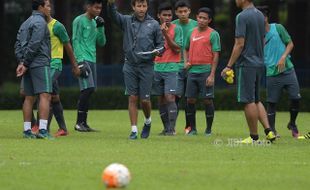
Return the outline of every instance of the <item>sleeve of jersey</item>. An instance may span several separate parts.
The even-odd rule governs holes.
[[[220,52],[221,50],[221,45],[219,33],[217,31],[213,31],[211,34],[210,39],[210,41],[212,45],[212,51],[215,52]]]
[[[280,36],[282,41],[287,45],[288,43],[292,41],[292,40],[286,29],[285,29],[283,25],[279,24],[276,25],[277,32],[278,32]]]
[[[66,30],[64,26],[64,25],[57,21],[54,26],[53,31],[55,35],[56,35],[63,44],[67,43],[71,40],[70,39]]]
[[[193,30],[190,30],[187,35],[185,39],[184,40],[184,49],[189,50],[190,46],[190,38]]]
[[[238,38],[243,37],[243,39],[246,35],[246,23],[243,17],[241,16],[243,15],[238,14],[236,18],[236,22],[235,37]]]
[[[97,37],[96,35],[98,45],[102,47],[106,44],[105,27],[104,29],[104,27],[101,27],[97,28]]]
[[[181,47],[183,46],[183,31],[181,27],[177,26],[175,29],[175,40],[174,38],[175,43]]]
[[[83,29],[80,19],[75,19],[73,23],[72,41],[72,43],[74,51],[75,58],[76,58],[78,62],[80,62],[84,60],[84,57],[81,45],[81,41],[83,38],[82,34],[83,32],[82,27]]]

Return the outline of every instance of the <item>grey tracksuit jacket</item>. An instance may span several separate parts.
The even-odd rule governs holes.
[[[26,67],[35,68],[35,67],[46,66],[50,65],[51,50],[50,37],[49,31],[47,25],[47,23],[43,14],[37,11],[33,11],[31,16],[20,26],[17,36],[17,39],[15,45],[15,54],[17,59],[19,63],[23,62]]]
[[[139,21],[134,15],[123,15],[117,12],[116,8],[114,4],[108,6],[111,17],[122,30],[124,32],[123,43],[123,48],[125,55],[125,63],[132,64],[137,64],[146,63],[153,64],[154,56],[153,54],[142,55],[138,52],[146,52],[161,48],[160,53],[164,53],[164,39],[158,22],[151,17],[152,16],[147,15],[143,21]]]

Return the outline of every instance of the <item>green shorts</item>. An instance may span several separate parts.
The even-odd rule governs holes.
[[[59,88],[58,79],[61,74],[61,73],[62,72],[57,69],[51,68],[51,72],[52,84],[52,95],[58,95],[59,93]]]
[[[22,82],[23,82],[22,87],[23,85],[25,95],[28,96],[33,96],[38,94],[47,93],[51,93],[52,91],[52,81],[51,77],[50,68],[49,66],[43,66],[41,67],[29,68],[23,77]]]
[[[206,85],[206,81],[210,74],[210,72],[205,72],[207,73],[188,73],[186,89],[186,94],[184,95],[188,98],[195,98],[200,97],[206,99],[213,99],[214,97],[214,86],[208,87]]]
[[[126,95],[137,96],[138,96],[142,99],[149,100],[150,98],[154,73],[152,64],[145,63],[137,64],[137,65],[125,63],[123,67],[124,79],[126,89],[125,92]]]
[[[77,64],[81,65],[79,64],[84,64],[88,69],[89,70],[89,74],[88,77],[84,78],[85,77],[80,77],[78,78],[79,82],[80,91],[90,88],[97,88],[97,78],[96,63],[91,62],[87,61],[85,61]]]
[[[181,97],[184,96],[186,91],[187,77],[188,74],[186,69],[182,69],[178,72],[177,85],[177,96]]]
[[[177,72],[155,72],[154,77],[153,83],[153,87],[152,94],[160,96],[161,95],[170,94],[174,95],[176,94],[177,84]]]
[[[252,102],[258,103],[260,100],[260,85],[261,79],[265,74],[265,68],[263,67],[236,67],[237,88],[237,98],[238,102],[243,103],[254,103]]]
[[[288,92],[290,100],[291,99],[299,99],[301,98],[299,84],[297,79],[296,74],[294,69],[291,70],[275,76],[268,76],[267,79],[267,102],[273,103],[277,103],[279,100],[282,93],[283,88],[284,89]]]

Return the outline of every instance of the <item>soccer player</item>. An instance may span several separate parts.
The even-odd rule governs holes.
[[[138,132],[137,125],[138,112],[137,105],[139,97],[145,118],[144,126],[141,133],[141,138],[148,138],[150,133],[151,125],[151,106],[150,97],[154,73],[153,68],[154,63],[153,60],[155,56],[161,54],[164,50],[164,41],[161,29],[159,23],[147,14],[148,4],[148,0],[131,0],[131,5],[134,12],[133,15],[123,15],[117,11],[114,2],[116,0],[108,0],[108,6],[112,18],[122,30],[124,34],[123,43],[123,48],[125,55],[125,61],[123,69],[125,85],[126,87],[126,94],[129,95],[129,102],[128,107],[131,126],[131,130],[130,139],[137,139]]]
[[[89,126],[87,122],[87,118],[89,107],[89,100],[91,96],[95,90],[97,86],[96,59],[96,44],[102,47],[105,45],[106,41],[104,30],[104,23],[103,18],[99,17],[102,9],[102,0],[86,0],[86,12],[83,14],[76,17],[73,22],[73,36],[72,38],[75,57],[80,67],[85,69],[87,71],[81,73],[79,78],[80,94],[78,103],[77,120],[74,129],[80,132],[93,132],[97,131]]]
[[[212,125],[214,117],[214,106],[213,102],[214,94],[214,82],[215,74],[219,59],[219,52],[221,51],[220,38],[219,33],[209,26],[212,20],[213,16],[212,10],[206,7],[203,7],[198,10],[197,18],[198,26],[193,29],[185,40],[185,47],[184,55],[185,67],[188,71],[186,94],[187,101],[188,113],[189,121],[191,128],[187,135],[197,135],[196,122],[196,110],[195,106],[198,95],[204,99],[205,108],[206,124],[205,135],[209,136],[211,135]]]
[[[19,63],[16,72],[16,77],[23,77],[23,83],[25,98],[23,105],[24,127],[24,133],[23,131],[24,138],[37,138],[50,139],[52,138],[47,129],[50,100],[51,100],[51,89],[50,60],[51,48],[49,31],[47,27],[46,19],[50,14],[51,9],[49,0],[32,0],[32,14],[21,26],[18,32],[15,47],[15,54]],[[36,137],[31,131],[31,125],[32,113],[35,95],[39,96],[39,132]]]
[[[259,138],[257,127],[258,120],[261,122],[265,130],[266,138],[271,141],[275,140],[275,136],[269,126],[266,111],[259,98],[259,89],[261,78],[264,74],[264,37],[265,33],[264,20],[264,15],[258,10],[255,7],[252,0],[236,0],[237,7],[242,8],[242,12],[237,15],[236,20],[235,42],[231,56],[226,67],[222,72],[222,76],[225,76],[226,72],[232,69],[232,67],[236,62],[237,68],[236,67],[237,73],[238,85],[237,83],[238,94],[237,98],[239,102],[244,104],[244,110],[250,133],[251,136],[241,141],[241,143],[250,144],[258,140]]]
[[[290,100],[290,120],[287,126],[288,129],[291,130],[293,137],[297,138],[299,135],[296,123],[296,119],[299,111],[299,101],[301,97],[300,92],[299,85],[294,68],[294,66],[290,58],[290,54],[293,49],[294,45],[292,40],[286,29],[280,24],[274,23],[269,24],[269,19],[270,11],[267,6],[263,6],[259,8],[265,16],[265,25],[266,33],[265,37],[264,56],[265,57],[264,61],[267,71],[267,109],[269,124],[272,130],[276,133],[275,125],[276,109],[276,105],[281,95],[283,89],[286,89],[288,91]]]
[[[48,121],[48,130],[53,115],[54,115],[59,127],[58,131],[55,135],[56,137],[60,136],[64,136],[68,135],[68,133],[64,119],[63,111],[63,107],[60,100],[59,94],[59,90],[58,79],[61,73],[62,69],[63,48],[65,49],[69,57],[72,67],[72,71],[75,76],[78,77],[80,73],[78,66],[75,59],[69,37],[65,28],[62,23],[53,18],[50,15],[47,20],[48,24],[48,28],[50,33],[51,43],[51,65],[52,88],[52,97],[49,116]]]
[[[183,35],[181,27],[171,23],[173,14],[173,9],[171,4],[167,3],[163,3],[159,5],[158,12],[158,17],[160,21],[161,25],[161,29],[163,34],[165,38],[165,51],[162,56],[157,56],[155,59],[154,72],[155,70],[153,87],[154,95],[158,95],[158,102],[160,115],[162,122],[164,126],[164,130],[159,134],[164,135],[175,135],[175,129],[177,114],[177,108],[175,100],[175,97],[177,85],[177,74],[179,70],[179,64],[181,60],[181,48],[183,44]]]
[[[175,14],[177,15],[178,19],[174,20],[172,23],[177,25],[181,27],[183,32],[183,39],[185,39],[188,35],[188,34],[193,28],[197,26],[197,22],[194,20],[189,18],[189,16],[191,12],[191,7],[188,1],[186,0],[180,0],[175,3]],[[178,107],[178,112],[179,110],[179,104],[181,97],[185,95],[187,79],[187,71],[184,67],[184,58],[183,54],[184,50],[184,44],[185,40],[183,40],[183,43],[181,53],[181,61],[179,65],[179,70],[178,75],[176,103]],[[185,128],[185,132],[186,134],[190,132],[191,131],[191,127],[189,123],[187,103],[186,103],[185,104],[185,117],[186,121]],[[185,97],[185,103],[186,99]]]

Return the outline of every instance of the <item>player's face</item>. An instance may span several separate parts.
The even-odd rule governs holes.
[[[101,12],[102,8],[102,3],[96,3],[92,5],[88,5],[87,10],[88,13],[93,17],[99,16]]]
[[[236,6],[239,8],[241,8],[242,2],[243,1],[245,0],[235,0]]]
[[[132,8],[134,11],[135,15],[139,18],[144,18],[146,14],[148,7],[147,1],[146,0],[142,2],[135,2],[135,4],[136,5],[132,6]]]
[[[207,28],[209,24],[211,21],[211,19],[210,19],[208,14],[204,12],[200,12],[197,16],[197,20],[198,26],[199,28],[203,29]]]
[[[46,0],[44,6],[40,9],[41,11],[47,18],[50,17],[51,13],[51,5],[49,0]]]
[[[178,7],[176,11],[175,12],[175,13],[182,23],[183,22],[187,22],[189,18],[189,16],[191,12],[191,10],[187,7]]]
[[[165,23],[169,25],[171,23],[172,19],[172,10],[164,10],[158,15],[158,19],[159,18],[161,23]]]

